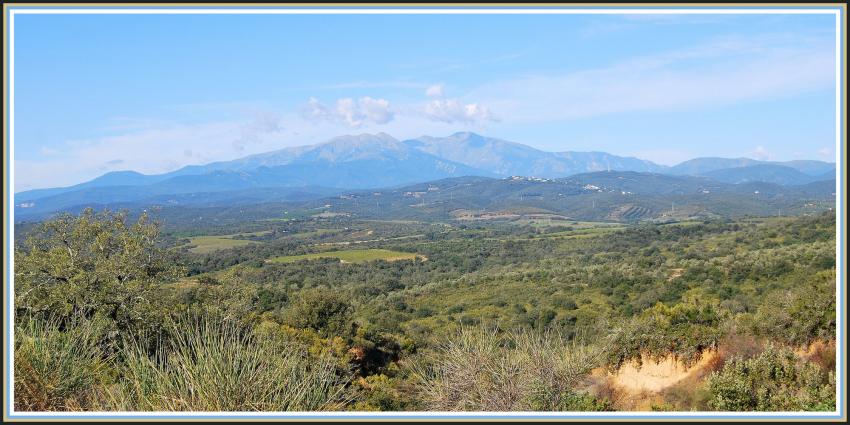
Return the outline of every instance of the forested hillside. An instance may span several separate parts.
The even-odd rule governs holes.
[[[627,223],[607,223],[528,215],[512,220],[385,221],[330,214],[303,215],[281,220],[246,219],[240,226],[165,226],[147,214],[135,221],[123,213],[85,211],[78,215],[65,215],[20,229],[15,255],[15,405],[20,410],[571,410],[833,410],[835,405],[835,214],[831,211],[800,216]],[[629,375],[667,361],[676,372],[650,389],[630,386]]]

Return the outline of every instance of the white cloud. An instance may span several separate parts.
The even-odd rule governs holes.
[[[436,84],[428,87],[425,92],[426,96],[431,97],[442,97],[443,95],[443,85],[441,84]]]
[[[349,98],[345,98],[337,100],[336,109],[336,115],[350,126],[353,127],[359,127],[363,122],[357,106],[353,99]]]
[[[817,151],[818,156],[819,156],[823,159],[829,161],[834,161],[835,157],[835,149],[833,148],[825,148],[827,147],[820,149]]]
[[[335,125],[314,125],[294,112],[279,114],[270,110],[256,112],[243,118],[224,121],[211,121],[188,124],[158,124],[147,128],[128,131],[121,134],[94,138],[66,140],[56,156],[15,157],[15,192],[39,188],[67,186],[90,180],[112,170],[132,170],[145,174],[158,174],[172,171],[184,166],[231,160],[249,155],[291,147],[317,144],[346,132]],[[389,119],[381,112],[387,105],[376,98],[357,103],[362,115],[371,122]],[[399,135],[399,129],[386,130]],[[327,114],[336,115],[336,110],[328,110]],[[340,120],[340,125],[348,126]],[[119,157],[123,162],[116,162]]]
[[[458,122],[463,123],[469,123],[485,121],[498,121],[494,114],[488,108],[477,103],[463,103],[455,99],[448,99],[444,100],[434,100],[429,102],[425,105],[424,112],[425,116],[431,120],[452,123]]]
[[[354,128],[370,123],[375,124],[386,124],[394,119],[394,114],[388,100],[372,98],[367,96],[358,99],[346,98],[338,99],[334,108],[330,108],[316,99],[311,97],[307,103],[302,106],[301,111],[302,117],[309,121],[319,121],[323,120],[342,123]]]
[[[753,157],[758,160],[769,160],[771,156],[770,154],[765,147],[760,145],[756,147],[754,151],[752,153]]]
[[[275,127],[272,122],[263,122],[262,118],[229,121],[157,126],[142,130],[131,131],[119,135],[88,139],[67,141],[59,154],[47,157],[25,159],[15,158],[15,191],[44,187],[66,186],[89,180],[111,170],[120,169],[134,170],[146,174],[156,174],[170,171],[186,165],[207,163],[280,148],[290,136],[282,131],[271,131],[276,128],[280,130],[282,126]]]
[[[310,121],[315,121],[329,119],[332,117],[331,111],[323,104],[315,98],[311,97],[306,104],[302,105],[301,112],[302,117]]]
[[[269,134],[278,133],[284,130],[281,124],[281,117],[276,114],[266,112],[256,114],[253,120],[241,126],[240,131],[240,137],[232,142],[232,146],[239,152],[244,151],[246,146],[250,144],[259,142],[262,137]]]
[[[394,115],[390,108],[389,102],[384,99],[376,99],[369,97],[362,97],[357,102],[357,109],[355,109],[354,122],[359,125],[365,122],[372,122],[376,124],[384,124],[392,121]]]
[[[835,80],[835,49],[829,42],[812,45],[793,45],[784,40],[769,42],[747,42],[726,38],[717,42],[635,59],[600,68],[561,73],[529,75],[484,84],[470,91],[466,96],[480,101],[497,110],[512,123],[535,123],[584,118],[628,112],[673,110],[722,106],[737,103],[785,98],[809,91],[833,87]]]

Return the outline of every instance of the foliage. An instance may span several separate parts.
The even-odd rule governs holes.
[[[333,335],[350,336],[353,331],[352,326],[351,305],[345,297],[334,291],[318,288],[299,292],[287,310],[284,318],[284,322],[296,328],[308,328],[319,332],[324,335]]]
[[[643,354],[649,354],[651,358],[658,360],[668,355],[681,359],[688,365],[698,360],[704,350],[715,348],[722,336],[719,317],[713,305],[696,303],[683,303],[670,307],[660,303],[636,317],[617,336],[609,356],[609,366],[616,368],[626,361],[633,360],[640,362]]]
[[[160,326],[158,319],[163,316],[158,303],[162,300],[157,294],[157,285],[180,275],[183,271],[158,244],[159,227],[144,214],[134,223],[128,224],[125,213],[105,211],[97,213],[89,208],[78,216],[66,214],[40,224],[15,251],[15,304],[18,314],[46,314],[67,320],[75,316],[91,317],[96,316],[109,318],[118,330],[141,329],[155,330]]]
[[[793,385],[733,373],[733,362],[715,380],[721,399],[752,409],[828,407],[829,372],[834,370],[835,306],[835,213],[790,217],[723,219],[662,224],[646,222],[614,227],[604,223],[576,222],[550,230],[520,223],[480,221],[433,223],[364,220],[353,217],[311,218],[309,214],[284,221],[187,219],[171,225],[169,235],[144,215],[131,224],[125,213],[86,212],[19,227],[15,258],[15,373],[16,407],[43,410],[161,409],[172,410],[331,409],[362,410],[536,410],[587,411],[625,408],[617,394],[583,382],[589,367],[619,365],[632,359],[674,356],[688,363],[733,335],[754,344],[731,351],[740,363],[760,352],[763,341],[796,347],[816,341],[826,348],[797,359],[795,368],[776,360],[804,393],[793,393]],[[343,262],[327,258],[278,263],[267,261],[280,256],[300,256],[355,243],[358,248],[335,253],[420,253],[429,260]],[[704,409],[712,398],[707,387],[689,382],[658,393],[654,409]],[[246,245],[199,254],[189,251],[188,239],[206,236],[253,242]],[[768,388],[762,405],[729,392],[736,388]],[[481,322],[498,324],[498,331],[481,330]],[[807,371],[817,364],[821,374]],[[218,217],[212,209],[203,217]]]
[[[351,406],[351,410],[362,411],[403,411],[412,409],[414,401],[403,391],[398,388],[404,384],[398,378],[382,374],[374,374],[359,378],[353,382],[353,386],[357,392],[358,396],[355,404]]]
[[[334,364],[339,374],[348,374],[351,370],[352,355],[349,347],[345,340],[339,336],[324,337],[316,331],[310,328],[298,329],[285,324],[279,324],[270,320],[266,320],[253,327],[253,332],[260,338],[276,345],[291,346],[297,346],[306,350],[309,356],[317,358],[328,359]]]
[[[815,363],[801,363],[791,350],[770,346],[759,355],[749,359],[736,358],[727,363],[722,370],[709,376],[706,383],[710,397],[708,404],[711,409],[723,411],[792,411],[809,410],[830,411],[835,409],[835,377],[833,372],[822,371]]]
[[[835,269],[816,273],[790,290],[778,292],[766,298],[753,318],[753,330],[755,334],[797,346],[807,345],[816,339],[833,339],[836,331]]]

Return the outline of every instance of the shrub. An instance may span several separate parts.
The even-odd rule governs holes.
[[[755,334],[779,340],[787,344],[796,345],[806,345],[817,339],[829,340],[834,339],[836,334],[835,270],[820,272],[811,277],[808,281],[800,284],[790,291],[780,292],[768,297],[758,310],[753,319],[753,330]]]
[[[737,357],[729,362],[718,372],[711,373],[705,384],[709,394],[708,406],[714,410],[725,411],[793,411],[810,410],[829,411],[835,409],[835,378],[832,372],[826,373],[814,363],[801,363],[789,349],[777,349],[769,345],[766,350],[757,356],[746,360]]]
[[[296,328],[308,328],[319,332],[326,336],[351,336],[354,330],[352,326],[352,307],[348,300],[340,292],[324,289],[301,290],[288,307],[284,319],[285,323]]]
[[[355,380],[352,387],[357,394],[358,401],[351,406],[349,410],[362,411],[400,411],[409,410],[410,401],[397,387],[400,385],[397,378],[392,378],[382,374],[371,375]]]
[[[715,348],[723,335],[720,325],[721,321],[714,306],[710,304],[688,302],[669,307],[660,303],[632,319],[616,336],[612,349],[608,354],[608,366],[615,369],[631,359],[640,362],[643,354],[649,354],[652,359],[660,359],[671,354],[688,365],[698,361],[704,350]]]

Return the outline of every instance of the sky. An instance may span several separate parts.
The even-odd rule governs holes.
[[[14,24],[15,191],[79,184],[110,171],[131,170],[151,174],[288,147],[319,143],[339,135],[385,132],[401,140],[425,135],[444,136],[463,130],[521,143],[546,151],[601,151],[670,165],[699,156],[746,157],[768,160],[818,159],[835,162],[835,29],[832,15],[273,15],[18,15]]]

